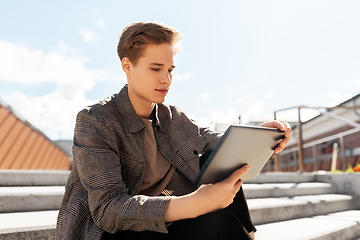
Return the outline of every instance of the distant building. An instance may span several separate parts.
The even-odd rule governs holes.
[[[69,154],[53,142],[41,132],[18,114],[9,106],[0,100],[0,169],[55,169],[59,170],[63,169],[66,170],[70,169]]]
[[[332,155],[334,143],[336,143],[340,151],[337,153],[337,164],[336,169],[343,170],[347,169],[349,164],[352,167],[360,163],[360,94],[359,94],[338,105],[307,121],[302,123],[303,157],[304,170],[308,172],[319,170],[329,171],[331,166]],[[292,137],[285,150],[279,155],[279,171],[295,171],[299,170],[298,163],[298,127],[294,126],[292,130]],[[264,171],[273,171],[272,161],[265,166]]]
[[[71,140],[54,140],[53,143],[60,147],[60,148],[68,154],[70,161],[72,161],[72,157],[73,157],[72,151],[73,141]]]
[[[73,154],[72,150],[73,144],[73,140],[54,140],[53,142],[67,153],[69,157],[70,168],[72,168]]]

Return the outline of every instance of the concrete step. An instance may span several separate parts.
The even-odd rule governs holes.
[[[65,186],[70,173],[70,171],[62,170],[0,170],[0,186]]]
[[[287,183],[291,182],[295,183],[312,182],[317,182],[316,178],[317,174],[316,172],[312,173],[302,172],[267,172],[263,173],[259,173],[256,177],[256,178],[248,182],[249,183]]]
[[[360,173],[332,173],[324,171],[319,171],[310,173],[292,172],[273,172],[259,173],[257,177],[253,180],[246,183],[287,183],[291,182],[293,183],[316,182],[323,182],[330,183],[338,187],[339,193],[355,195],[360,195]]]
[[[244,183],[243,188],[247,199],[257,198],[280,197],[285,197],[285,196],[289,197],[293,196],[310,195],[324,194],[337,193],[338,191],[337,187],[330,183],[310,182],[303,183],[266,183],[262,184],[252,183]]]
[[[4,240],[25,239],[42,239],[51,240],[55,239],[55,231],[58,211],[39,211],[35,212],[13,213],[4,213],[0,214],[0,239]]]
[[[286,240],[290,239],[295,240],[309,240],[307,239],[326,240],[332,239],[341,240],[355,240],[354,236],[357,236],[360,231],[360,210],[352,210],[332,214],[299,219],[260,225],[257,225],[256,240],[266,240],[271,239]],[[10,213],[0,214],[0,222],[2,223],[0,227],[0,235],[2,240],[19,239],[55,239],[55,228],[58,211],[40,211],[42,212]]]
[[[65,186],[54,186],[48,187],[45,186],[41,187],[0,187],[0,213],[20,212],[31,211],[54,210],[58,210],[60,206],[65,190]]]
[[[314,173],[262,173],[254,180],[244,184],[244,189],[253,220],[258,229],[256,239],[335,239],[360,240],[355,237],[359,235],[358,225],[360,221],[354,214],[360,212],[352,209],[360,209],[360,199],[355,190],[360,183],[358,180],[352,180],[350,189],[348,180],[351,176],[345,176],[344,180],[338,181],[331,175],[321,179]],[[64,187],[70,171],[45,171],[31,170],[27,171],[17,170],[0,170],[0,193],[0,239],[55,239],[55,228],[58,211],[64,192]],[[306,229],[308,225],[316,230],[316,225],[323,226],[318,232],[310,232]],[[339,215],[335,212],[347,212],[349,216]],[[343,188],[349,192],[337,194]],[[284,234],[283,238],[276,237],[278,233]],[[270,231],[279,225],[278,230]],[[289,235],[280,232],[290,231]],[[302,238],[293,238],[298,234]],[[336,238],[341,235],[348,238]],[[356,230],[358,234],[351,234]],[[306,235],[307,232],[315,235]],[[298,224],[303,223],[304,227]],[[329,221],[329,226],[325,223]]]
[[[258,231],[255,234],[256,240],[267,240],[271,239],[284,240],[333,240],[354,240],[360,238],[356,238],[360,232],[360,210],[351,210],[325,215],[316,216],[308,218],[303,218],[287,221],[258,225],[256,227]]]
[[[287,220],[307,217],[344,211],[356,209],[360,208],[360,196],[355,196],[339,194],[323,194],[321,195],[313,195],[289,197],[274,198],[270,198],[248,199],[248,204],[254,224],[262,224]]]

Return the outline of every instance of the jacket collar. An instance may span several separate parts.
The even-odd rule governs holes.
[[[125,123],[126,126],[132,134],[139,131],[145,127],[142,123],[139,116],[137,115],[135,110],[129,98],[128,93],[128,85],[126,84],[117,95],[116,98],[116,104],[119,111],[121,117]],[[159,119],[159,107],[156,103],[151,117],[154,121],[155,126],[159,126],[161,131],[163,131],[162,125],[160,120]]]

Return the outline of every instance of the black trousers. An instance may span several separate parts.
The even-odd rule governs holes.
[[[199,240],[203,239],[210,240],[230,240],[234,239],[245,240],[250,240],[252,239],[248,233],[256,230],[252,222],[242,187],[231,205],[224,209],[218,210],[198,217],[193,219],[186,219],[173,222],[168,228],[168,234],[150,231],[143,231],[139,232],[131,231],[120,231],[114,234],[110,234],[105,232],[102,239],[111,240],[115,239],[128,240],[146,240],[150,239],[165,240],[178,240],[182,239],[191,240]]]

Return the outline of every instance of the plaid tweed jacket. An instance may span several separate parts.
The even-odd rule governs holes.
[[[144,172],[144,145],[145,127],[136,113],[129,99],[126,85],[119,93],[111,96],[102,101],[79,112],[75,126],[73,152],[73,167],[67,183],[65,193],[57,221],[57,238],[70,240],[75,239],[100,239],[104,231],[112,233],[123,230],[141,231],[145,230],[156,231],[166,233],[167,231],[163,216],[172,195],[182,195],[194,191],[198,186],[193,185],[192,181],[199,171],[199,155],[215,148],[215,147],[222,134],[212,132],[208,129],[200,127],[186,117],[184,113],[176,107],[163,104],[156,104],[153,114],[154,132],[158,147],[163,154],[177,169],[171,180],[161,196],[153,197],[137,195],[142,183]]]

